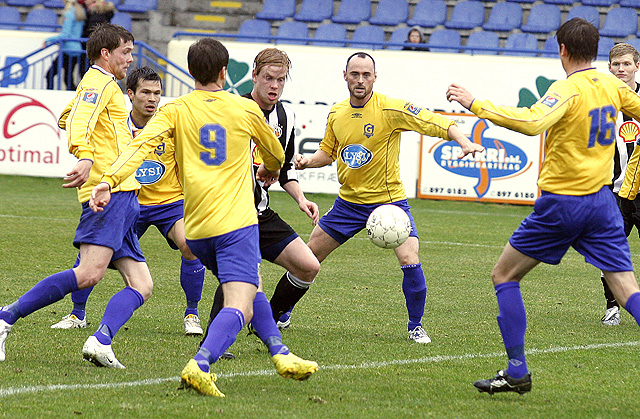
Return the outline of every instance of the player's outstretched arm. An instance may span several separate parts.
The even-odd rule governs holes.
[[[319,210],[318,205],[314,202],[310,201],[305,197],[303,192],[298,182],[296,181],[290,181],[283,185],[283,189],[298,203],[300,210],[304,212],[311,219],[314,226],[316,225],[319,219]]]
[[[95,212],[103,211],[105,209],[103,207],[107,205],[110,201],[111,194],[110,193],[111,188],[109,184],[105,182],[101,182],[93,188],[89,202],[89,207]]]
[[[64,180],[69,182],[62,185],[65,188],[69,188],[80,187],[88,180],[93,162],[92,160],[86,159],[81,159],[75,164],[73,168],[66,176]]]
[[[295,168],[298,170],[302,170],[308,168],[317,168],[326,166],[331,164],[334,160],[324,151],[319,149],[312,155],[307,157],[300,154],[297,154],[295,158]]]
[[[450,139],[455,141],[459,144],[461,148],[461,152],[458,158],[462,158],[469,154],[475,155],[476,152],[483,152],[485,148],[480,144],[475,143],[470,141],[462,132],[456,125],[451,125],[448,129],[447,133]]]
[[[473,95],[463,87],[453,82],[448,88],[446,95],[448,102],[455,101],[459,103],[467,109],[470,109],[474,99]]]

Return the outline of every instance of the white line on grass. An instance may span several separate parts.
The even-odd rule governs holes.
[[[0,388],[0,397],[27,394],[39,392],[65,390],[110,389],[124,387],[132,387],[154,385],[168,382],[179,381],[180,377],[169,377],[167,378],[160,378],[118,383],[86,384],[56,385],[44,385],[40,386]],[[493,358],[504,357],[504,351],[485,354],[441,355],[415,359],[382,361],[347,365],[332,365],[320,366],[321,371],[334,370],[361,369],[380,368],[397,365],[436,363],[450,361],[484,358]],[[530,349],[526,351],[527,355],[555,353],[583,350],[592,350],[633,346],[640,346],[640,341],[633,341],[629,342],[605,343],[599,344],[581,345],[543,349]],[[274,375],[274,370],[270,369],[236,373],[218,374],[219,378],[227,378]]]

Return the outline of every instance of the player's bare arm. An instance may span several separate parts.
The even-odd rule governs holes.
[[[446,96],[448,101],[455,101],[459,103],[467,109],[471,109],[470,108],[474,100],[473,95],[463,87],[453,82],[448,88]]]
[[[475,143],[470,141],[468,137],[466,137],[456,125],[451,125],[448,129],[447,135],[448,133],[449,138],[457,142],[460,146],[462,150],[458,158],[462,158],[469,154],[475,155],[476,152],[483,152],[485,148],[480,144]]]
[[[308,168],[317,168],[326,166],[331,164],[333,161],[332,159],[327,153],[320,149],[318,149],[314,154],[308,157],[300,154],[296,155],[295,162],[295,168],[298,170],[302,170]]]
[[[283,185],[283,189],[298,203],[300,210],[306,213],[308,217],[312,219],[312,222],[315,227],[319,219],[319,212],[318,205],[314,202],[310,201],[305,197],[303,192],[298,182],[292,181]]]
[[[80,187],[86,182],[89,177],[93,161],[88,159],[80,159],[76,164],[70,172],[68,172],[64,180],[69,182],[62,185],[65,188],[71,188]]]

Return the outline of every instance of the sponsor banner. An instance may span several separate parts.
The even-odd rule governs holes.
[[[424,136],[422,140],[418,186],[418,197],[422,198],[463,200],[520,204],[532,204],[539,195],[537,181],[541,165],[544,136],[526,136],[496,125],[486,120],[467,114],[446,114],[454,120],[465,135],[473,141],[484,146],[486,151],[458,159],[461,149],[455,142]]]
[[[1,87],[8,87],[22,83],[28,80],[36,81],[43,80],[39,84],[44,85],[45,75],[54,59],[50,58],[36,65],[32,66],[28,65],[51,53],[51,52],[37,54],[28,59],[28,62],[22,58],[30,53],[42,48],[47,38],[58,35],[54,32],[22,31],[0,30],[0,44],[3,46],[0,49],[0,68],[5,68],[0,77],[2,80]],[[16,74],[10,76],[12,72]]]

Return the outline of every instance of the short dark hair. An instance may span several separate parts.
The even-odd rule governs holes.
[[[131,90],[135,93],[138,87],[139,81],[159,81],[161,89],[162,87],[162,82],[161,78],[155,70],[148,66],[144,66],[135,69],[128,74],[126,82],[126,86],[128,90]]]
[[[91,33],[88,39],[86,46],[87,55],[90,60],[94,61],[101,57],[101,49],[105,48],[112,51],[118,48],[123,43],[130,42],[128,41],[134,42],[134,36],[126,29],[121,26],[108,23],[102,23],[95,28]]]
[[[347,70],[348,66],[349,63],[352,58],[357,56],[359,58],[364,58],[368,57],[372,60],[374,68],[374,73],[375,71],[375,61],[371,55],[365,52],[357,52],[348,57],[345,68],[345,72]]]
[[[558,45],[564,44],[569,57],[575,61],[587,61],[591,62],[597,58],[597,54],[599,38],[599,33],[597,28],[592,24],[586,20],[581,18],[573,18],[562,25],[556,32]]]
[[[225,46],[220,42],[211,38],[202,38],[190,46],[187,57],[188,67],[190,73],[200,84],[205,85],[218,81],[219,74],[222,68],[228,66],[229,58],[229,53]]]

